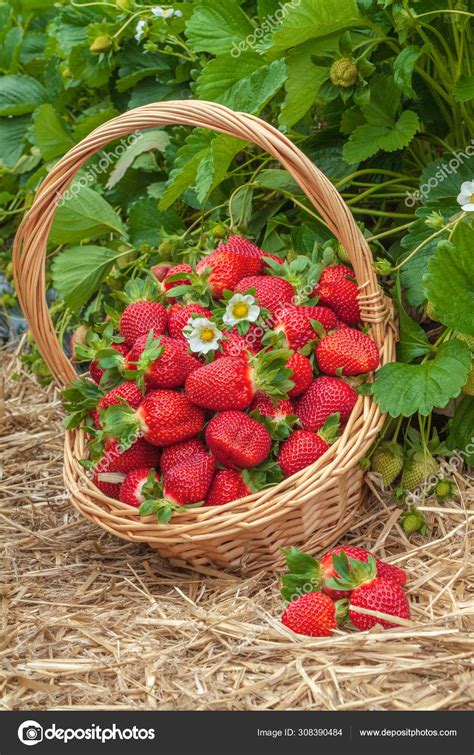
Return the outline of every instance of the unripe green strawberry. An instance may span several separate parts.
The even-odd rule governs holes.
[[[337,60],[331,65],[330,72],[330,79],[333,85],[342,88],[348,88],[352,86],[356,83],[358,76],[358,65],[350,58],[344,57]]]
[[[103,34],[105,35],[100,35],[95,38],[89,48],[90,51],[94,53],[99,53],[108,51],[112,46],[112,40],[109,35]]]
[[[408,536],[415,533],[426,534],[428,528],[423,513],[414,507],[412,507],[409,511],[402,514],[400,518],[400,522],[402,525],[404,531]]]
[[[436,484],[433,490],[438,502],[443,502],[447,500],[452,500],[455,496],[456,491],[456,487],[453,481],[445,478],[441,478]]]
[[[212,229],[212,233],[214,237],[222,239],[226,237],[227,235],[227,230],[224,224],[216,224]]]
[[[465,395],[474,396],[474,363],[472,363],[470,371],[466,382],[462,389],[462,391]]]
[[[351,261],[348,253],[344,246],[343,246],[341,242],[337,242],[336,247],[336,252],[337,256],[342,263],[350,263]]]
[[[427,480],[438,471],[438,464],[429,452],[424,452],[423,450],[419,450],[409,458],[404,463],[401,481],[402,488],[409,491],[415,491],[423,482]]]
[[[404,459],[404,455],[402,447],[398,444],[394,442],[386,442],[380,444],[372,456],[371,461],[371,470],[381,476],[384,487],[390,486],[398,476],[403,467]]]
[[[172,242],[168,241],[163,241],[158,247],[158,252],[162,259],[168,259],[173,252],[175,248],[175,246]]]
[[[474,336],[472,335],[467,334],[459,332],[455,332],[454,335],[457,338],[467,343],[472,353],[474,353]]]

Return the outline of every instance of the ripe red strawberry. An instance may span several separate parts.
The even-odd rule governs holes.
[[[358,292],[358,288],[354,278],[354,273],[351,269],[344,265],[338,265],[324,269],[319,282],[313,292],[312,296],[317,296],[319,300],[318,303],[330,307],[336,314],[338,319],[348,324],[353,325],[360,321],[360,311],[357,298]]]
[[[98,404],[97,408],[92,414],[96,427],[101,428],[100,412],[105,410],[114,405],[122,404],[124,400],[131,408],[137,408],[143,400],[143,394],[135,383],[129,382],[125,382],[120,385],[108,391]]]
[[[246,360],[248,356],[247,352],[250,352],[250,355],[256,355],[261,350],[262,346],[261,340],[263,335],[263,330],[258,326],[251,322],[249,329],[245,335],[240,335],[236,329],[226,333],[220,344],[220,350],[215,352],[215,358],[220,358],[223,356],[242,357]]]
[[[211,484],[215,468],[215,460],[210,454],[199,453],[185,459],[170,468],[163,476],[163,489],[164,497],[173,504],[180,506],[194,504],[204,500]]]
[[[154,488],[159,489],[154,483],[159,482],[159,475],[153,468],[147,467],[142,467],[129,472],[121,486],[119,497],[120,501],[134,507],[139,507],[149,497],[154,494]]]
[[[327,593],[334,601],[348,597],[349,592],[342,590],[336,590],[329,588],[326,584],[327,580],[339,576],[335,570],[333,562],[333,556],[343,552],[350,558],[367,563],[369,556],[373,556],[376,562],[376,573],[378,577],[392,579],[402,586],[406,583],[406,574],[404,570],[386,563],[369,552],[361,548],[353,546],[337,546],[326,553],[321,560],[321,564],[323,583],[323,591]]]
[[[310,431],[315,432],[320,429],[331,414],[339,413],[341,423],[346,422],[350,415],[358,397],[356,391],[344,381],[334,377],[322,376],[315,379],[296,404],[296,412],[303,428]]]
[[[294,474],[313,463],[328,450],[329,445],[320,435],[304,430],[296,430],[290,436],[281,446],[277,460],[285,478]]]
[[[218,461],[226,467],[249,468],[256,466],[265,460],[271,449],[271,438],[269,433],[258,421],[239,411],[225,411],[214,416],[207,426],[205,436],[208,447]]]
[[[244,409],[249,406],[258,389],[276,397],[285,397],[294,384],[289,380],[290,370],[285,366],[291,354],[288,350],[280,349],[278,350],[261,352],[256,356],[245,359],[237,357],[222,357],[197,369],[186,379],[185,392],[190,401],[199,406],[216,411],[231,409]]]
[[[187,352],[186,345],[183,341],[164,335],[155,338],[150,334],[139,337],[125,359],[126,377],[133,378],[143,376],[146,387],[162,388],[173,388],[183,386],[188,375],[197,368],[201,366],[200,362],[193,356]]]
[[[407,598],[401,586],[393,580],[389,579],[376,577],[369,583],[360,586],[353,590],[350,596],[349,611],[349,617],[354,626],[362,631],[367,630],[378,624],[385,628],[398,627],[396,623],[370,615],[366,615],[355,611],[354,607],[363,608],[404,619],[410,619],[410,610]]]
[[[395,580],[377,575],[377,564],[375,558],[369,554],[366,562],[350,558],[343,551],[333,557],[333,569],[337,575],[326,580],[325,584],[330,590],[344,591],[349,597],[349,616],[354,626],[361,630],[366,630],[378,624],[385,628],[389,628],[398,625],[389,620],[370,615],[357,612],[354,608],[361,608],[404,619],[410,619],[409,605],[401,585]]]
[[[330,331],[336,327],[337,320],[336,316],[332,310],[325,306],[297,305],[298,311],[305,315],[307,318],[318,321],[323,327],[325,331]],[[314,338],[317,335],[316,332]]]
[[[206,497],[205,506],[215,506],[222,505],[246,496],[252,492],[243,479],[241,472],[237,470],[227,469],[219,469],[215,475]]]
[[[141,336],[153,331],[155,336],[165,333],[167,325],[167,314],[165,306],[159,302],[139,301],[127,305],[120,319],[120,334],[129,346],[133,346],[134,342]]]
[[[212,253],[201,259],[196,266],[197,273],[201,275],[206,274],[207,284],[212,295],[217,299],[222,299],[224,290],[234,290],[239,281],[246,276],[258,274],[261,270],[262,266],[261,259],[234,253],[222,246]]]
[[[160,464],[160,468],[163,474],[169,471],[174,466],[200,453],[205,453],[205,447],[201,440],[197,438],[191,438],[191,439],[184,441],[165,447],[162,452]]]
[[[124,474],[112,473],[106,460],[100,462],[94,472],[92,479],[93,484],[106,496],[113,499],[119,500],[121,481],[112,482],[107,479],[107,477],[113,475],[113,478],[117,480],[124,480]]]
[[[95,383],[99,384],[102,377],[105,371],[105,369],[99,367],[97,360],[93,360],[90,364],[89,372],[92,379]],[[109,346],[120,354],[125,357],[129,350],[129,348],[126,344],[118,343],[114,343]]]
[[[355,274],[353,270],[346,265],[342,264],[336,264],[338,265],[327,266],[323,271],[320,278],[320,283],[332,283],[349,278],[355,279]]]
[[[160,446],[166,446],[195,437],[203,428],[205,416],[203,410],[193,405],[184,394],[175,391],[163,389],[149,392],[145,397],[137,410],[124,406],[111,406],[105,413],[103,417],[103,424],[105,431],[114,437],[128,441],[135,436],[137,432],[141,432],[146,440],[153,445]]]
[[[288,397],[293,398],[299,396],[306,391],[311,384],[313,374],[311,362],[307,357],[302,354],[295,352],[290,358],[287,363],[287,367],[293,371],[290,377],[295,386],[288,392]]]
[[[275,333],[283,333],[284,337],[284,342],[287,347],[296,351],[302,348],[311,341],[317,338],[317,334],[313,328],[309,318],[302,312],[300,307],[290,303],[285,303],[272,314],[272,328]]]
[[[316,347],[316,356],[320,370],[330,375],[343,374],[349,376],[363,374],[376,369],[379,363],[380,357],[378,349],[373,340],[367,335],[357,330],[349,328],[344,328],[331,333],[321,340]]]
[[[243,237],[234,235],[230,235],[226,243],[221,242],[217,249],[219,251],[223,249],[242,256],[249,257],[259,260],[262,260],[262,256],[266,253],[247,239]]]
[[[300,596],[288,604],[282,616],[282,623],[296,633],[308,636],[317,637],[325,637],[330,636],[337,625],[336,618],[336,613],[334,604],[328,596],[320,592],[310,592]]]
[[[163,279],[163,285],[166,292],[177,286],[182,285],[190,285],[190,280],[186,276],[181,279],[170,281],[169,278],[178,274],[179,273],[185,273],[192,274],[192,269],[190,265],[184,263],[173,266],[169,268],[165,275]]]
[[[250,289],[255,289],[255,298],[260,307],[267,309],[272,312],[282,304],[292,302],[295,295],[293,287],[287,280],[274,276],[255,275],[242,278],[234,290],[241,293],[245,293]]]
[[[138,438],[128,449],[122,450],[120,444],[116,439],[111,438],[106,440],[105,445],[105,450],[104,461],[106,460],[109,471],[127,473],[137,468],[150,467],[157,467],[159,460],[159,448],[148,443],[142,438]]]
[[[168,311],[168,330],[171,337],[181,340],[187,345],[187,342],[183,332],[184,327],[188,324],[190,317],[194,314],[210,318],[212,313],[206,308],[196,303],[191,303],[184,305],[177,303],[171,306]]]

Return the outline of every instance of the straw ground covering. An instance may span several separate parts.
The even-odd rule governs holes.
[[[472,483],[466,470],[456,476],[458,500],[440,505],[428,498],[423,506],[432,528],[430,536],[407,539],[396,523],[400,512],[379,495],[376,488],[346,542],[366,546],[409,572],[408,590],[412,608],[413,625],[382,632],[358,633],[352,630],[340,630],[330,639],[310,639],[293,635],[280,624],[281,603],[276,575],[262,573],[248,578],[207,569],[197,572],[164,560],[147,547],[124,543],[82,519],[63,497],[61,406],[53,387],[42,389],[31,375],[22,372],[17,353],[0,352],[4,378],[0,412],[3,476],[0,482],[2,557],[1,701],[4,709],[299,709],[466,709],[471,707],[473,627],[469,587],[471,572],[468,505],[472,500]]]

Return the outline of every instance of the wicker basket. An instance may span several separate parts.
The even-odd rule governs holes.
[[[136,510],[106,497],[92,483],[79,463],[86,453],[85,437],[81,430],[66,432],[64,480],[71,502],[87,518],[124,540],[148,543],[163,556],[198,565],[216,565],[247,572],[278,567],[282,560],[281,547],[295,544],[314,554],[336,541],[352,525],[365,490],[359,462],[378,433],[384,418],[369,397],[360,397],[340,438],[316,463],[271,488],[217,508],[198,508],[178,514],[166,525],[158,524],[154,518],[141,519]],[[13,252],[16,287],[22,308],[38,347],[58,383],[65,387],[75,375],[75,370],[63,352],[50,318],[45,295],[45,260],[48,236],[57,204],[78,171],[89,158],[112,141],[136,131],[176,124],[207,128],[254,143],[278,160],[301,188],[337,238],[348,251],[357,278],[362,319],[371,326],[371,334],[380,349],[382,365],[394,359],[395,334],[391,309],[378,286],[372,267],[371,252],[344,201],[329,180],[279,131],[254,116],[234,112],[219,104],[196,101],[171,101],[147,105],[117,117],[99,127],[66,154],[55,166],[41,185],[34,202],[18,230]]]

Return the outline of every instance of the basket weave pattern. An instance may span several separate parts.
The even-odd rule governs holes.
[[[365,491],[359,462],[380,430],[384,418],[370,398],[361,396],[338,440],[317,462],[275,486],[220,507],[198,508],[181,513],[166,524],[160,524],[152,517],[140,518],[136,509],[108,498],[94,486],[79,462],[87,454],[84,433],[79,429],[66,432],[64,479],[71,502],[85,517],[125,540],[148,543],[164,556],[199,565],[213,564],[247,572],[279,566],[282,559],[280,547],[296,544],[313,554],[328,546],[350,527]],[[100,126],[72,149],[56,164],[39,189],[33,204],[18,230],[13,249],[15,283],[22,308],[36,342],[57,383],[65,387],[77,374],[58,341],[48,309],[45,288],[45,261],[48,237],[56,207],[78,171],[94,154],[112,141],[138,131],[172,125],[183,125],[206,128],[251,142],[267,152],[286,169],[348,252],[357,278],[362,321],[371,325],[371,334],[380,350],[382,365],[394,359],[395,339],[392,311],[377,283],[369,247],[342,198],[332,184],[296,146],[276,129],[254,116],[234,112],[219,104],[199,101],[171,101],[152,104],[128,112]]]

